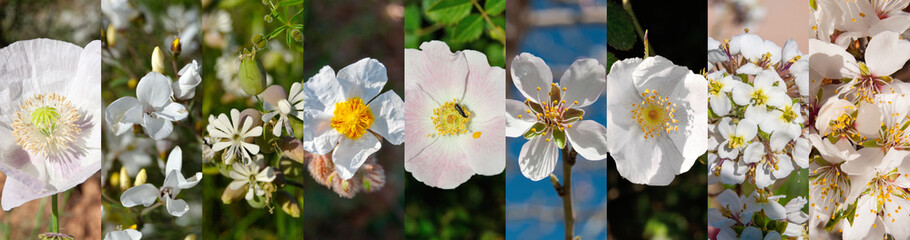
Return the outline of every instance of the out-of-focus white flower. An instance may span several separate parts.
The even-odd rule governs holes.
[[[139,81],[136,90],[136,97],[123,97],[112,102],[106,109],[105,116],[113,131],[118,135],[122,134],[130,130],[133,124],[139,124],[152,139],[160,140],[170,135],[173,130],[173,125],[172,121],[179,121],[184,119],[188,114],[186,108],[181,104],[172,101],[171,99],[173,92],[170,78],[156,72],[150,72]]]
[[[210,116],[210,125],[207,126],[207,131],[214,141],[212,148],[213,151],[219,151],[227,149],[222,155],[223,164],[232,164],[237,157],[240,157],[244,163],[250,162],[253,156],[259,153],[260,147],[255,144],[246,142],[247,138],[257,137],[262,135],[262,126],[257,126],[253,127],[253,119],[247,115],[242,120],[240,111],[236,109],[231,109],[229,118],[223,113],[216,118]]]
[[[139,205],[150,206],[159,199],[165,203],[168,212],[173,216],[180,217],[190,209],[184,200],[175,198],[181,190],[190,188],[196,185],[202,179],[202,172],[197,172],[191,179],[185,179],[181,171],[182,167],[182,150],[177,146],[169,155],[165,171],[166,177],[161,187],[157,189],[153,184],[148,183],[132,187],[122,193],[120,199],[124,207],[131,207]]]
[[[238,190],[242,188],[246,188],[245,200],[252,200],[254,196],[262,196],[266,193],[261,184],[272,182],[276,177],[274,170],[271,166],[266,166],[264,159],[262,155],[257,155],[254,160],[246,164],[233,162],[229,176],[234,180],[227,186],[234,190]]]
[[[142,236],[142,233],[134,229],[123,229],[125,230],[121,230],[109,232],[105,235],[104,240],[140,240]]]
[[[171,86],[174,92],[174,96],[175,98],[184,100],[191,99],[195,96],[195,88],[201,83],[202,79],[200,75],[201,66],[194,60],[191,62],[184,66],[178,73],[179,77],[178,81],[173,82]]]

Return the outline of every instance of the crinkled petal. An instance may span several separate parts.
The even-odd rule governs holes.
[[[367,134],[357,139],[342,138],[337,147],[332,154],[332,158],[335,165],[335,169],[339,176],[340,177],[345,180],[350,179],[365,161],[369,155],[373,154],[381,148],[381,143],[374,135]]]
[[[370,130],[378,134],[394,145],[399,145],[403,143],[405,136],[404,103],[398,95],[392,91],[387,91],[374,99],[368,106],[375,117],[374,123],[370,126]]]

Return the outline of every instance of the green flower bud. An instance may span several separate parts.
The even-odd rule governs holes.
[[[241,87],[246,94],[253,96],[257,95],[265,89],[266,79],[265,71],[261,63],[255,57],[255,53],[242,57],[240,63],[239,76],[241,80]]]

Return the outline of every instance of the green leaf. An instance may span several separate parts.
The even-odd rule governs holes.
[[[457,23],[469,15],[472,7],[470,0],[440,0],[432,3],[426,11],[427,16],[432,20],[439,23],[450,24]]]
[[[607,25],[607,42],[612,47],[621,50],[630,50],[634,45],[637,39],[634,27],[631,18],[621,5],[612,2],[608,2],[607,12],[608,22],[611,23]]]
[[[505,10],[506,6],[506,1],[504,0],[487,0],[484,7],[488,15],[497,15],[501,13]]]
[[[412,30],[419,29],[420,25],[421,19],[418,7],[414,4],[409,4],[405,9],[405,15],[404,26],[405,30]]]
[[[609,74],[609,72],[613,64],[618,61],[618,60],[612,52],[608,52],[607,57],[607,62],[606,66],[607,74]]]
[[[483,18],[478,14],[472,14],[462,19],[453,30],[452,41],[457,43],[458,42],[469,42],[477,39],[483,32],[484,27]]]
[[[302,0],[285,0],[278,4],[278,7],[285,7],[293,5],[300,4],[302,5],[304,1]]]
[[[485,53],[488,58],[489,62],[491,66],[495,66],[504,67],[505,63],[504,48],[502,44],[496,43],[490,43],[486,48]]]

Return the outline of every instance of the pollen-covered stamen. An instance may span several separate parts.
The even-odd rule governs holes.
[[[894,89],[887,86],[894,80],[889,76],[877,76],[873,74],[863,62],[859,62],[859,65],[861,73],[860,77],[853,79],[846,84],[838,88],[838,92],[846,93],[850,92],[854,93],[856,100],[871,103],[875,103],[875,96],[880,93],[889,92],[894,93]]]
[[[901,198],[906,200],[910,195],[902,188],[894,182],[897,177],[901,177],[899,172],[890,172],[892,173],[879,174],[866,184],[868,191],[868,195],[874,198],[876,205],[870,212],[869,214],[878,214],[884,216],[883,220],[888,221],[892,221],[895,219],[891,212],[883,212],[887,208],[883,207],[887,204],[897,204],[904,201],[893,201],[893,197]],[[905,206],[898,205],[897,209],[892,213],[895,214],[907,214],[905,210]]]
[[[468,133],[469,131],[469,126],[471,115],[471,111],[465,106],[458,104],[456,99],[452,99],[452,101],[445,102],[444,104],[433,110],[433,115],[431,118],[437,134],[431,134],[427,137],[442,136],[456,136]]]
[[[722,90],[724,86],[724,84],[720,81],[713,79],[708,79],[709,81],[709,91],[710,95],[715,96],[722,94]]]
[[[771,60],[772,54],[769,52],[764,53],[766,54],[762,54],[761,58],[754,62],[753,63],[757,65],[763,69],[770,69],[774,68],[774,63],[771,62]]]
[[[850,189],[849,175],[842,171],[839,165],[826,165],[813,170],[810,176],[812,187],[810,188],[811,196],[819,196],[818,199],[813,199],[812,207],[816,207],[815,203],[820,205],[817,207],[827,211],[837,211],[846,200],[846,190]]]
[[[546,129],[544,132],[548,132],[554,130],[563,131],[567,128],[572,128],[571,123],[583,119],[584,112],[573,107],[579,104],[578,101],[567,102],[564,98],[568,88],[562,87],[555,83],[551,83],[549,88],[538,87],[538,96],[540,96],[540,91],[550,90],[546,93],[550,100],[543,101],[539,104],[528,101],[524,102],[528,108],[526,112],[533,115],[539,123],[544,125]]]
[[[641,94],[643,101],[639,104],[633,104],[631,112],[634,120],[638,123],[643,134],[646,139],[660,136],[664,133],[669,133],[678,129],[676,125],[679,121],[675,119],[675,115],[677,105],[671,102],[668,97],[661,97],[657,91],[652,91],[647,89]]]
[[[76,123],[81,117],[78,111],[65,97],[55,94],[39,94],[31,97],[19,105],[19,110],[15,112],[12,127],[12,133],[18,145],[32,154],[37,154],[46,157],[61,154],[68,150],[82,130]]]
[[[910,136],[908,136],[909,131],[905,131],[907,126],[906,121],[899,121],[889,125],[884,123],[882,124],[882,128],[880,131],[880,138],[877,143],[884,148],[888,149],[889,148],[906,149],[910,143]]]
[[[352,97],[346,101],[337,103],[335,107],[331,121],[331,126],[339,132],[351,139],[357,139],[364,135],[372,124],[374,120],[374,116],[368,106],[358,97]]]
[[[751,97],[754,102],[756,106],[764,106],[768,101],[768,97],[766,93],[765,94],[764,89],[754,89],[756,90],[752,93]]]
[[[855,130],[854,125],[855,117],[846,111],[835,119],[829,122],[828,125],[830,130],[826,135],[832,138],[844,138],[851,139],[851,137],[859,137],[858,132]],[[856,107],[850,106],[843,107],[848,110],[855,108]]]

